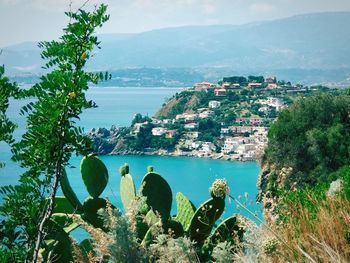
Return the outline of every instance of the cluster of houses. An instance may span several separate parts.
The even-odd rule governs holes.
[[[211,91],[218,97],[222,97],[226,96],[231,92],[235,93],[239,93],[243,90],[259,89],[263,91],[266,91],[278,89],[285,89],[288,93],[297,92],[302,92],[306,90],[300,85],[292,86],[294,85],[281,85],[276,82],[276,78],[270,77],[265,79],[263,83],[257,82],[248,82],[245,86],[238,83],[234,83],[224,82],[220,85],[208,82],[204,82],[196,83],[193,87],[193,91]]]
[[[273,120],[271,119],[255,117],[245,118],[236,118],[236,125],[225,127],[223,123],[220,132],[220,137],[215,139],[215,143],[206,141],[199,140],[200,136],[200,131],[198,131],[198,120],[214,117],[214,111],[212,110],[221,106],[220,101],[209,101],[207,108],[200,108],[194,113],[185,113],[179,114],[173,119],[159,119],[153,118],[152,122],[155,127],[152,130],[152,136],[163,136],[166,138],[175,138],[179,130],[169,129],[172,124],[178,123],[182,125],[183,130],[177,144],[175,155],[186,155],[202,157],[210,157],[220,159],[254,160],[264,148],[267,144],[267,134],[268,128],[262,125]],[[135,123],[132,133],[137,134],[144,123]]]
[[[262,153],[267,144],[268,125],[275,119],[256,116],[246,117],[237,117],[233,126],[227,126],[223,122],[221,125],[220,136],[210,141],[203,141],[199,127],[200,119],[215,118],[216,109],[221,107],[221,98],[210,100],[207,107],[198,109],[194,112],[187,112],[177,115],[172,119],[152,119],[152,136],[159,137],[164,137],[169,139],[176,138],[176,148],[174,152],[165,154],[197,156],[204,156],[221,159],[254,160]],[[191,90],[198,91],[211,91],[217,97],[227,96],[229,92],[239,92],[244,89],[262,89],[267,90],[284,88],[301,90],[302,86],[294,87],[291,85],[284,86],[277,83],[276,78],[266,78],[263,83],[255,82],[250,82],[243,86],[237,83],[232,83],[224,82],[220,85],[207,82],[196,83]],[[259,112],[267,112],[272,108],[278,111],[286,107],[285,103],[280,99],[275,97],[266,97],[263,99],[258,99],[253,103],[260,104]],[[135,123],[132,133],[137,134],[144,123]]]

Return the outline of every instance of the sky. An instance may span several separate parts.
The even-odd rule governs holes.
[[[191,25],[234,24],[243,24],[252,22],[282,18],[300,14],[321,12],[350,11],[350,0],[106,0],[102,1],[90,0],[84,8],[92,8],[95,4],[106,3],[109,7],[110,19],[98,33],[133,33],[168,27]],[[63,12],[70,10],[75,10],[83,5],[87,0],[0,0],[0,48],[27,41],[36,41],[56,39],[62,34],[62,28],[69,22]]]

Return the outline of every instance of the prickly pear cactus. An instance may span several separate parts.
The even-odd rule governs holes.
[[[82,205],[72,188],[69,182],[65,169],[60,179],[60,183],[62,191],[64,195],[71,204],[75,210],[80,211],[82,210]]]
[[[53,213],[57,213],[72,214],[76,213],[76,210],[68,200],[65,196],[56,196],[55,199],[55,205]]]
[[[169,220],[163,225],[164,233],[168,234],[175,238],[178,238],[184,235],[184,231],[183,227],[181,223],[175,220]]]
[[[210,238],[213,244],[215,245],[221,242],[225,242],[225,241],[229,242],[233,245],[239,245],[236,243],[239,243],[243,241],[244,229],[240,224],[239,219],[237,216],[231,216],[218,225],[218,226],[214,231]]]
[[[220,198],[214,198],[210,199],[199,207],[193,216],[188,230],[189,235],[191,239],[195,241],[199,244],[203,244],[206,238],[208,238],[211,231],[215,223],[220,217],[224,211],[225,203],[224,199]]]
[[[135,185],[133,181],[132,177],[129,173],[129,168],[128,164],[124,164],[120,169],[121,176],[120,185],[120,193],[122,202],[124,207],[126,211],[128,210],[131,204],[135,199],[136,195]]]
[[[88,197],[85,201],[83,205],[84,215],[87,221],[93,225],[95,227],[99,228],[104,229],[103,222],[103,220],[99,217],[98,213],[97,213],[99,209],[104,208],[106,208],[107,203],[105,199],[99,198],[94,198]]]
[[[179,192],[176,195],[177,211],[176,220],[181,223],[185,231],[187,231],[191,222],[191,220],[196,210],[195,206],[192,203],[183,193]]]
[[[159,213],[163,221],[167,221],[170,217],[170,213],[172,204],[172,192],[170,187],[166,180],[158,174],[153,172],[153,167],[152,169],[148,168],[149,172],[144,177],[141,184],[141,194],[147,198],[146,201],[147,205],[152,208],[155,213]]]
[[[94,155],[88,155],[83,158],[81,162],[80,168],[83,180],[89,194],[94,198],[98,198],[105,188],[108,182],[108,171],[106,167],[102,161],[98,157]]]
[[[160,218],[158,217],[157,216],[153,211],[154,210],[149,210],[147,214],[146,214],[144,218],[144,222],[150,227],[160,221]]]

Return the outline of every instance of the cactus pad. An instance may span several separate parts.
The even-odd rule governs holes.
[[[212,235],[211,238],[212,243],[215,245],[221,242],[228,241],[226,242],[231,242],[232,245],[236,244],[237,246],[237,242],[243,242],[244,228],[239,225],[239,221],[237,216],[231,216],[225,220],[221,223],[219,225],[215,230]]]
[[[191,220],[196,210],[194,206],[190,200],[182,193],[178,192],[176,195],[177,211],[176,220],[181,223],[185,231],[187,231],[189,226],[191,222]]]
[[[166,180],[158,174],[153,172],[148,172],[145,176],[142,181],[141,188],[141,194],[147,198],[146,201],[147,205],[152,208],[155,213],[159,213],[163,221],[166,221],[170,217],[170,213],[172,204],[172,192],[170,187]]]
[[[195,241],[199,244],[202,244],[209,235],[215,223],[220,217],[224,211],[225,203],[224,199],[220,198],[214,198],[210,199],[200,206],[192,217],[188,232],[191,239]]]
[[[182,236],[183,236],[184,232],[183,225],[179,222],[175,220],[169,220],[163,225],[164,233],[171,235],[174,238],[178,238]]]
[[[144,218],[144,222],[150,227],[159,221],[159,217],[154,213],[152,209],[151,210],[150,209]]]
[[[91,223],[94,227],[98,227],[99,228],[104,229],[103,222],[103,220],[99,217],[98,213],[97,213],[99,209],[104,208],[102,209],[106,208],[107,203],[105,199],[99,198],[94,198],[88,197],[90,198],[87,198],[83,205],[84,215],[86,217],[87,221]]]
[[[82,205],[72,188],[69,182],[66,171],[64,170],[62,175],[60,179],[60,183],[62,191],[64,195],[71,204],[72,205],[74,209],[79,211],[82,209]]]
[[[53,213],[57,213],[70,214],[76,213],[76,209],[71,205],[71,201],[70,203],[67,198],[63,196],[56,196],[55,199],[55,207]]]
[[[120,184],[120,193],[122,202],[125,209],[126,210],[128,210],[132,202],[135,200],[136,194],[135,186],[132,177],[128,172],[129,172],[129,168],[127,164],[126,164],[120,168],[121,177]]]
[[[80,168],[83,180],[89,194],[94,198],[98,198],[99,196],[104,190],[108,182],[108,171],[106,167],[102,161],[98,157],[94,155],[88,155],[83,158],[81,162]]]

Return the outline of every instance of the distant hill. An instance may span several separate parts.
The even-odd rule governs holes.
[[[168,28],[135,34],[117,34],[101,35],[102,48],[88,66],[92,70],[110,70],[139,67],[158,68],[225,68],[243,74],[251,72],[273,73],[277,72],[297,72],[301,70],[305,72],[330,72],[331,76],[341,74],[342,77],[349,77],[350,67],[350,34],[348,28],[350,21],[350,12],[338,12],[334,13],[321,13],[296,16],[284,19],[249,24],[238,26],[231,25],[195,26]],[[36,73],[40,72],[41,61],[38,48],[31,42],[4,48],[0,58],[0,64],[5,64],[10,74]]]

